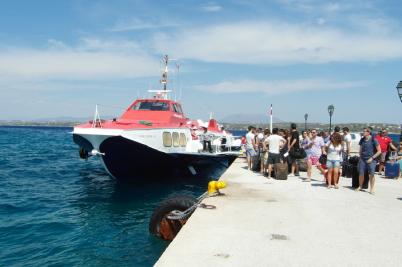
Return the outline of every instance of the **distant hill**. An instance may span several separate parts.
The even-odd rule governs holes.
[[[271,118],[267,115],[261,114],[232,114],[219,119],[219,121],[223,123],[238,124],[251,124],[249,123],[260,124],[269,123]],[[284,123],[287,121],[284,121],[274,116],[273,117],[273,123]]]

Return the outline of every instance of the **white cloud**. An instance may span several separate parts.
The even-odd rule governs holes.
[[[202,6],[201,9],[206,12],[217,12],[223,9],[222,8],[222,7],[218,5],[214,4],[207,4],[209,5]]]
[[[180,24],[172,22],[152,22],[152,20],[147,20],[146,22],[140,19],[136,18],[132,18],[130,19],[122,20],[118,21],[111,27],[105,30],[115,32],[135,31],[138,30],[150,29],[154,29],[168,27],[176,27],[180,25]]]
[[[188,58],[211,62],[221,62],[245,64],[293,64],[304,63],[315,64],[333,62],[361,62],[389,60],[402,57],[402,34],[380,34],[376,32],[352,31],[320,26],[271,22],[241,22],[231,24],[215,25],[207,27],[192,28],[171,35],[159,34],[154,37],[154,46],[160,53],[167,51],[182,58]]]
[[[142,51],[136,43],[127,41],[104,41],[97,39],[83,39],[80,44],[74,47],[65,45],[60,41],[50,40],[48,49],[41,49],[11,48],[0,51],[0,80],[19,79],[65,79],[69,80],[80,79],[99,79],[122,78],[133,78],[154,75],[158,73],[159,69],[159,63],[158,59],[152,58]]]
[[[269,95],[274,95],[287,94],[291,92],[312,91],[323,91],[345,89],[355,89],[362,88],[367,85],[367,82],[361,81],[345,81],[341,82],[322,79],[302,79],[298,80],[283,80],[266,82],[268,81],[245,80],[235,81],[226,81],[215,84],[207,85],[198,85],[193,88],[197,90],[218,93],[235,93],[256,92],[260,92]]]
[[[330,2],[319,0],[277,0],[277,2],[283,6],[283,7],[303,13],[309,13],[307,14],[318,13],[324,13],[328,14],[337,13],[341,11],[352,10],[358,10],[363,8],[367,9],[368,7],[367,5],[363,5],[357,1],[346,1]]]

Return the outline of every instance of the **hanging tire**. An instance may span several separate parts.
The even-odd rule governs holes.
[[[191,207],[196,203],[197,203],[197,199],[193,197],[182,195],[184,196],[177,196],[173,198],[168,199],[162,202],[154,211],[151,217],[149,224],[149,232],[152,234],[165,240],[171,241],[177,234],[185,223],[186,223],[187,219],[177,220],[173,220],[166,218],[170,213],[175,210],[180,211],[184,211]]]
[[[81,159],[88,159],[89,155],[88,151],[87,151],[82,147],[80,147],[79,151],[79,155]]]

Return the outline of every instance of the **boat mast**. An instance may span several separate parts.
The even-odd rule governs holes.
[[[164,70],[163,68],[162,77],[160,80],[160,83],[163,84],[163,89],[159,90],[148,90],[148,92],[155,93],[156,93],[154,97],[154,98],[161,99],[168,99],[168,93],[172,91],[171,90],[167,90],[168,76],[168,64],[169,60],[168,55],[165,55],[163,58]]]
[[[168,64],[169,58],[168,60],[168,55],[165,55],[163,59],[163,62],[165,66],[164,70],[162,74],[162,79],[159,81],[163,84],[163,88],[165,92],[167,89],[167,84],[168,68]]]

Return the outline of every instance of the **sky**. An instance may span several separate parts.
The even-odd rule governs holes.
[[[382,0],[329,1],[303,0],[161,1],[132,0],[96,1],[92,0],[46,1],[2,0],[0,4],[0,120],[27,120],[66,117],[92,117],[97,103],[100,115],[119,116],[136,98],[149,96],[148,89],[160,89],[161,59],[166,53],[171,59],[169,81],[173,99],[180,100],[187,116],[193,119],[208,119],[210,115],[218,119],[235,114],[266,114],[269,122],[269,108],[272,103],[274,116],[284,121],[303,122],[305,112],[310,122],[329,122],[328,105],[335,105],[332,123],[369,122],[402,123],[402,105],[395,86],[402,78],[402,1]]]

